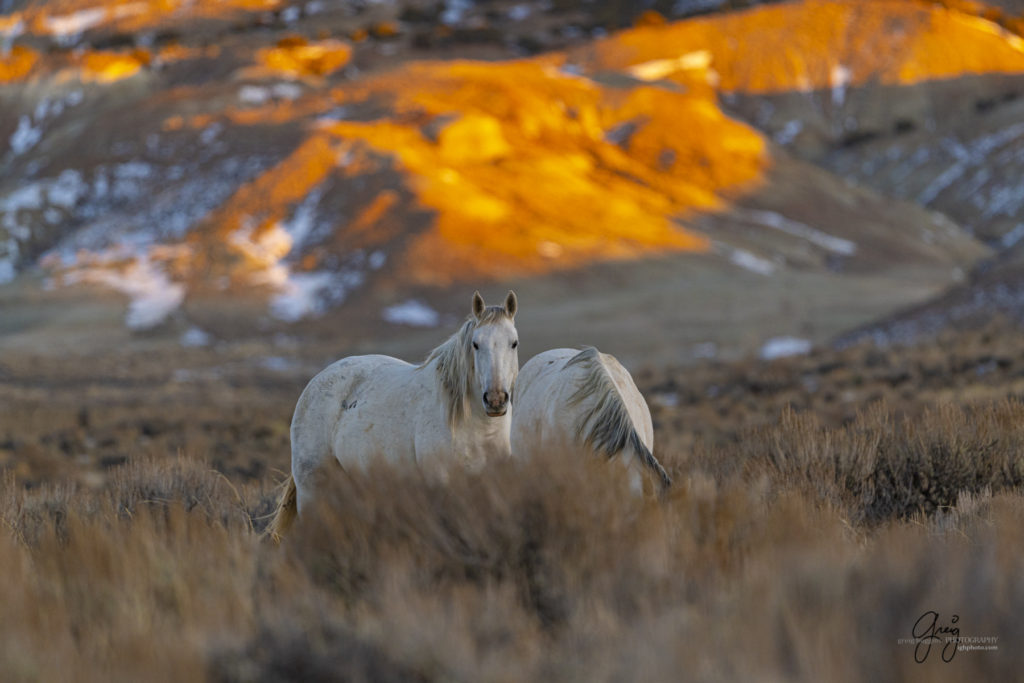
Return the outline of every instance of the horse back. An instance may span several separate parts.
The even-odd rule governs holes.
[[[649,449],[653,447],[653,424],[647,404],[628,371],[612,356],[590,348],[583,350],[564,348],[542,352],[526,363],[520,371],[516,389],[516,401],[513,411],[513,451],[518,440],[520,445],[536,440],[539,447],[546,449],[559,448],[575,451],[583,448],[582,442],[596,425],[579,423],[585,416],[593,414],[591,420],[599,418],[596,409],[603,398],[598,387],[592,393],[585,390],[589,384],[611,383],[614,401],[621,402],[641,440]]]
[[[572,417],[573,411],[568,409],[566,388],[570,389],[576,373],[572,368],[566,368],[566,363],[580,351],[575,349],[561,348],[543,352],[533,357],[521,368],[516,383],[512,413],[511,444],[513,455],[524,456],[544,452],[579,450],[573,436]]]
[[[408,397],[420,391],[424,378],[417,378],[415,366],[395,358],[381,355],[365,355],[344,358],[330,365],[313,378],[300,396],[291,425],[293,470],[304,465],[315,467],[332,455],[342,464],[366,463],[378,455],[401,457],[411,448],[414,423],[410,418]]]

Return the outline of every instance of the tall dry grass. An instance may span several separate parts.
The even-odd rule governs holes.
[[[678,484],[663,501],[637,499],[609,468],[551,457],[530,462],[497,462],[478,473],[455,472],[444,484],[410,470],[380,465],[365,472],[340,473],[279,547],[257,540],[276,493],[270,486],[235,485],[197,461],[173,458],[128,465],[99,490],[69,487],[25,490],[9,480],[0,490],[0,678],[11,681],[208,680],[217,681],[850,680],[1013,680],[1024,662],[1017,646],[1024,637],[1024,491],[1024,405],[1004,402],[970,410],[948,407],[903,420],[878,404],[842,428],[821,426],[812,415],[787,412],[776,425],[748,433],[733,446],[658,453]],[[947,664],[936,646],[922,665],[914,661],[914,646],[897,644],[928,609],[946,620],[957,614],[962,636],[997,636],[998,651],[961,651]]]

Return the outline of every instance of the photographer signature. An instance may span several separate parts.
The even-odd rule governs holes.
[[[941,642],[944,635],[946,643],[942,648],[941,657],[944,662],[949,663],[956,655],[959,643],[960,633],[959,627],[955,626],[959,621],[959,615],[953,614],[949,625],[939,625],[939,612],[929,610],[922,615],[914,624],[912,635],[917,641],[914,654],[915,662],[922,663],[928,658],[933,644]]]

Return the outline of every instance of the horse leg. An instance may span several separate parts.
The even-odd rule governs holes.
[[[274,516],[263,535],[278,543],[301,512],[309,507],[323,463],[331,457],[331,450],[325,434],[323,415],[311,404],[308,390],[300,397],[291,426],[291,472],[284,483]]]
[[[331,447],[326,440],[310,438],[316,436],[308,432],[300,438],[296,438],[296,434],[293,429],[292,450],[292,477],[294,481],[296,490],[296,513],[300,514],[311,506],[316,491],[322,484],[327,473],[325,470],[331,461],[335,461]]]

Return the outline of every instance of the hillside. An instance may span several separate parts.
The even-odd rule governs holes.
[[[1017,241],[1022,218],[1022,138],[1020,93],[1024,92],[1024,39],[995,22],[939,5],[901,2],[827,3],[785,3],[670,25],[640,28],[576,51],[577,59],[590,68],[628,68],[684,84],[692,82],[694,70],[683,67],[682,59],[705,63],[730,112],[751,123],[799,157],[815,163],[859,185],[942,212],[991,246],[1000,249]],[[736,35],[751,36],[738,47],[731,42]]]
[[[8,16],[0,139],[7,139],[0,207],[0,278],[27,277],[13,292],[35,291],[31,306],[51,305],[49,319],[60,321],[83,285],[112,290],[129,299],[125,321],[130,329],[217,327],[227,307],[238,335],[301,321],[315,334],[325,314],[360,339],[381,338],[380,320],[403,320],[387,311],[419,310],[420,320],[439,321],[461,313],[464,288],[495,280],[541,294],[570,286],[586,305],[610,294],[600,283],[613,271],[641,309],[666,311],[666,337],[710,302],[738,302],[731,320],[697,325],[686,344],[714,343],[734,354],[752,350],[771,334],[799,333],[818,341],[943,291],[990,252],[951,221],[872,189],[849,183],[856,173],[832,176],[784,148],[769,135],[725,112],[743,113],[740,95],[767,104],[784,90],[833,88],[834,64],[843,64],[851,96],[863,82],[904,89],[974,73],[999,74],[1023,68],[1024,58],[1012,36],[989,22],[959,12],[909,3],[870,3],[860,9],[841,3],[794,3],[628,31],[568,51],[515,60],[481,49],[490,61],[420,61],[411,35],[420,20],[382,7],[349,16],[332,6],[291,10],[284,4],[200,4],[190,13],[138,3],[96,10],[31,3]],[[822,27],[858,26],[869,37],[877,24],[906,35],[887,52],[865,51],[855,35],[820,41]],[[798,36],[792,47],[807,59],[796,71],[785,69],[786,53],[773,49],[772,30]],[[30,311],[6,335],[10,344],[32,344]],[[707,292],[668,309],[654,290]],[[760,36],[735,54],[724,48],[723,37],[738,32]],[[950,61],[937,46],[946,39],[972,47]],[[605,342],[607,333],[580,315],[581,333]],[[604,305],[593,311],[601,320],[629,311]],[[644,344],[623,353],[668,353]],[[388,57],[389,29],[400,49]],[[833,312],[814,323],[809,310]],[[752,289],[761,297],[745,316]],[[8,293],[15,306],[27,306],[26,298]]]

